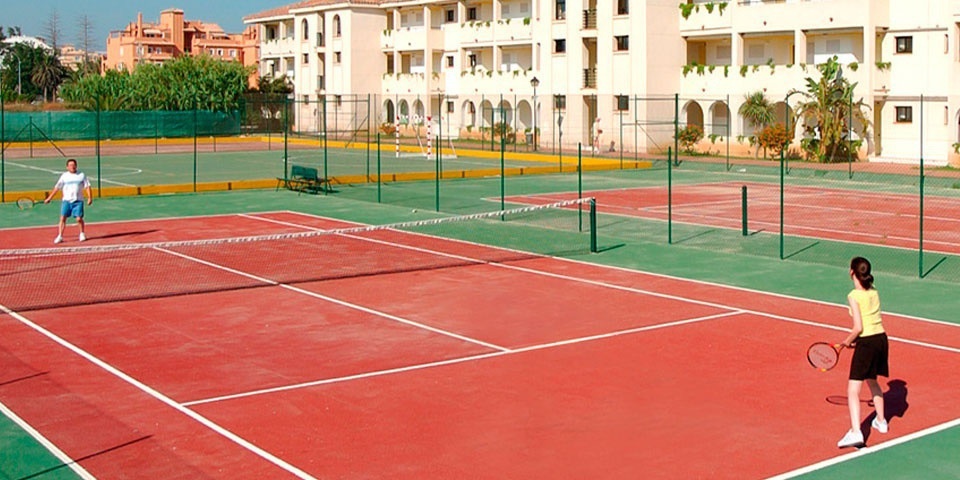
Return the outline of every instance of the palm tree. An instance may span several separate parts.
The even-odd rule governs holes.
[[[45,102],[48,98],[48,92],[53,93],[62,82],[66,74],[65,70],[60,64],[59,60],[51,54],[42,56],[34,66],[33,72],[31,78],[34,84],[43,90],[43,96]]]
[[[851,117],[855,123],[859,123],[861,138],[865,138],[870,125],[866,112],[869,108],[861,99],[854,101],[853,96],[857,83],[851,83],[843,78],[841,65],[837,61],[837,57],[833,57],[826,62],[817,66],[821,74],[820,79],[806,78],[807,91],[796,91],[805,98],[797,109],[797,117],[804,119],[804,129],[809,139],[805,141],[804,148],[822,162],[827,162],[836,160],[845,161],[848,154],[854,154],[852,142],[852,127],[848,121]]]
[[[745,100],[738,110],[738,113],[751,124],[755,132],[764,128],[776,120],[774,107],[767,98],[764,92],[759,90],[745,95]],[[760,145],[758,141],[755,156],[759,154]]]

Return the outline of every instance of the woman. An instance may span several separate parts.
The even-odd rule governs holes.
[[[850,273],[855,288],[848,295],[849,309],[853,324],[849,334],[842,343],[843,347],[854,348],[850,369],[847,391],[851,428],[838,443],[839,448],[864,444],[863,434],[860,429],[860,394],[862,383],[866,383],[871,392],[876,413],[872,423],[873,428],[884,434],[888,431],[888,426],[884,413],[884,400],[880,386],[877,381],[878,376],[889,376],[888,357],[888,340],[882,324],[879,295],[873,286],[874,278],[871,272],[871,263],[866,259],[859,256],[851,260]]]

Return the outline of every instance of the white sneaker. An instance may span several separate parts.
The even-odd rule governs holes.
[[[875,417],[871,424],[873,428],[879,432],[884,434],[888,432],[888,422],[884,420],[880,420]]]
[[[79,240],[80,242],[84,242],[86,239],[86,238],[85,234],[81,232],[79,235]]]
[[[849,430],[840,440],[837,444],[839,448],[861,445],[864,443],[863,433],[858,430]]]
[[[58,244],[62,242],[63,240],[62,236],[58,235],[54,240],[53,242],[54,244]]]

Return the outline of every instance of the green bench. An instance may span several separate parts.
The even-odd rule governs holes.
[[[329,180],[325,178],[320,177],[317,168],[307,167],[296,165],[292,165],[288,176],[283,178],[278,177],[277,191],[282,186],[287,189],[301,193],[305,192],[310,193],[329,192]]]

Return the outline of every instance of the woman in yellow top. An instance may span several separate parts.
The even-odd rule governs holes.
[[[850,332],[841,344],[846,347],[854,347],[851,364],[847,391],[851,428],[838,443],[838,447],[856,446],[864,443],[863,435],[860,429],[860,393],[862,385],[865,381],[871,392],[876,413],[872,423],[873,428],[884,434],[888,431],[888,426],[884,413],[884,401],[881,388],[877,381],[878,376],[889,376],[888,357],[888,340],[882,324],[879,295],[873,286],[874,278],[871,272],[871,265],[867,259],[857,256],[851,260],[850,273],[855,288],[848,295],[849,309],[853,322]]]

